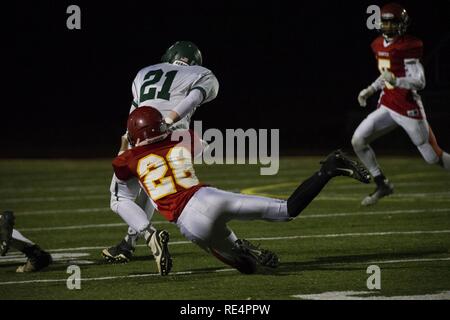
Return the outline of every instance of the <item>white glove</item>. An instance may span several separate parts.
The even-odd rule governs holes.
[[[393,86],[396,86],[397,80],[395,76],[392,72],[388,71],[383,71],[381,75],[384,80],[388,83]]]
[[[375,92],[375,91],[372,86],[370,86],[361,91],[358,96],[358,101],[361,107],[366,107],[367,103],[367,99],[371,97]]]
[[[169,118],[171,117],[166,117],[164,120],[168,127],[172,125],[173,125],[174,122],[173,119]]]
[[[118,153],[118,155],[120,155],[125,152],[125,151],[129,149],[128,132],[125,132],[125,134],[121,136],[121,144],[120,149]]]

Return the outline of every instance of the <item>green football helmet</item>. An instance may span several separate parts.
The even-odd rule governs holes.
[[[162,55],[161,61],[175,64],[186,65],[202,65],[202,56],[200,51],[197,46],[193,43],[189,41],[178,41],[170,47],[169,47],[163,56]]]

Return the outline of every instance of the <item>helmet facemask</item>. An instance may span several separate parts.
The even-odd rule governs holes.
[[[386,41],[391,41],[396,37],[404,35],[406,32],[410,22],[409,17],[405,9],[399,5],[395,3],[391,3],[382,8],[381,13],[381,19],[379,29]]]
[[[401,22],[395,19],[382,19],[381,22],[380,30],[384,38],[388,41],[392,41],[395,37],[400,36],[404,33],[404,29]]]

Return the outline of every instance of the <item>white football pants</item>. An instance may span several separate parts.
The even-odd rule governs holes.
[[[112,210],[120,216],[129,226],[128,234],[132,236],[140,233],[147,229],[149,225],[154,212],[154,207],[144,190],[142,190],[137,178],[133,178],[126,181],[121,181],[114,175],[110,186],[111,196],[111,200],[110,205]]]
[[[206,251],[220,256],[219,259],[228,261],[232,264],[235,254],[232,249],[237,238],[233,231],[228,228],[226,224],[231,220],[252,220],[281,221],[288,221],[292,220],[287,211],[287,202],[283,200],[274,199],[256,196],[239,194],[225,191],[210,187],[203,187],[196,192],[189,201],[178,219],[176,223],[180,231],[186,238],[199,246]]]
[[[399,126],[404,129],[427,163],[432,164],[436,164],[442,159],[445,169],[450,170],[449,155],[443,152],[439,147],[432,131],[426,119],[419,120],[407,117],[399,114],[382,105],[382,106],[367,116],[361,123],[355,131],[352,140],[352,144],[355,152],[363,163],[373,176],[377,176],[381,174],[381,170],[376,160],[375,153],[369,144],[376,139],[386,134]]]

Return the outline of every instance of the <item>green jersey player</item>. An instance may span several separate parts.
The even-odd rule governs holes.
[[[212,100],[217,96],[219,85],[217,78],[210,70],[202,66],[203,61],[201,52],[195,44],[189,41],[179,41],[169,47],[162,57],[161,63],[145,67],[138,72],[132,84],[133,100],[130,113],[141,106],[151,106],[158,110],[163,116],[167,125],[175,129],[188,129],[191,118],[197,107]],[[127,221],[132,220],[137,205],[146,212],[149,223],[153,215],[153,206],[139,186],[137,179],[133,179],[125,183],[113,176],[111,187],[111,209]],[[132,256],[137,240],[140,236],[146,238],[155,231],[150,224],[130,226],[126,236],[119,244],[103,250],[102,254],[108,262],[119,263],[128,262]],[[125,134],[122,138],[122,143],[119,155],[128,148],[128,142]]]

